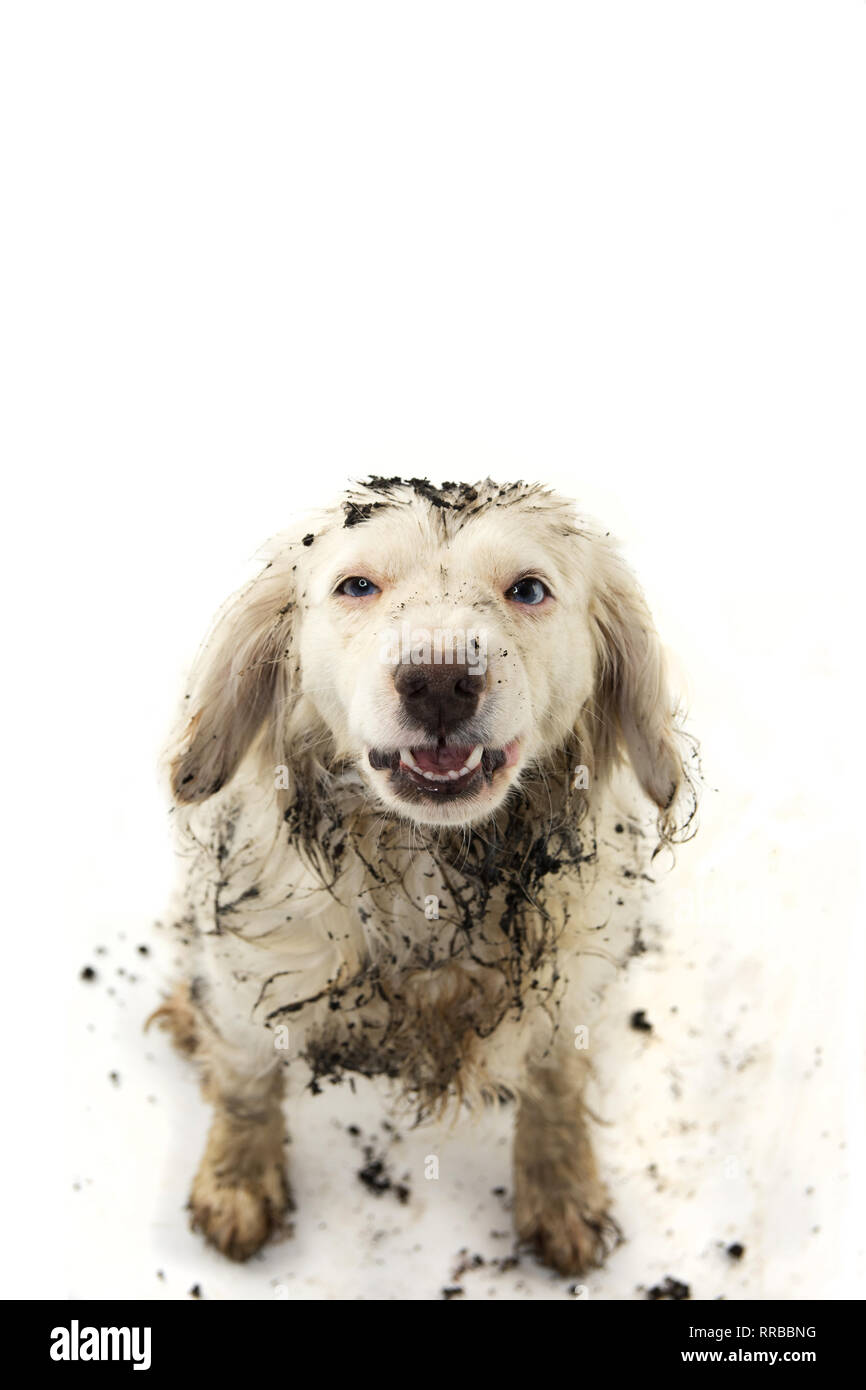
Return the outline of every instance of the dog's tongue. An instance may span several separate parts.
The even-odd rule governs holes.
[[[412,749],[413,756],[419,769],[436,773],[446,773],[452,770],[458,771],[463,767],[474,750],[471,746],[462,747],[448,746],[434,748],[418,748]]]

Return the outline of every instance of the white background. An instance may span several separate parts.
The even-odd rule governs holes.
[[[156,957],[123,978],[165,904],[172,862],[157,760],[184,671],[210,617],[266,536],[366,472],[540,478],[576,497],[622,538],[680,667],[709,782],[699,839],[680,854],[655,953],[634,964],[613,1007],[602,1151],[629,1241],[590,1283],[590,1297],[629,1298],[666,1273],[688,1280],[696,1296],[864,1296],[863,925],[859,915],[862,664],[861,582],[866,210],[866,6],[858,0],[757,0],[560,3],[39,3],[0,10],[5,667],[4,1129],[4,1279],[12,1296],[182,1297],[199,1280],[207,1297],[438,1297],[461,1245],[493,1256],[489,1188],[509,1181],[504,1143],[460,1136],[435,1195],[417,1172],[430,1140],[407,1139],[414,1197],[405,1209],[362,1189],[345,1123],[379,1124],[378,1098],[331,1093],[296,1128],[298,1236],[243,1271],[226,1267],[185,1232],[182,1205],[205,1121],[191,1081],[161,1042],[137,1031],[163,983]],[[567,1297],[566,1287],[525,1263],[506,1277],[466,1276],[466,1297]],[[651,1041],[620,1026],[635,1006],[657,1021]],[[76,976],[87,961],[101,967],[90,993]],[[748,1247],[737,1265],[722,1250],[733,1239]]]

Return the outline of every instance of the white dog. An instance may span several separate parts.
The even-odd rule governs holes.
[[[185,862],[183,901],[173,923],[192,956],[186,978],[158,1013],[180,1046],[196,1058],[216,1114],[190,1199],[194,1223],[222,1252],[242,1260],[258,1248],[289,1206],[281,1100],[286,1069],[312,1084],[354,1072],[391,1077],[422,1117],[449,1103],[516,1098],[515,1217],[518,1234],[559,1271],[576,1274],[600,1259],[616,1231],[593,1159],[582,1098],[587,1056],[575,1046],[574,1025],[585,1021],[579,976],[600,799],[613,768],[625,755],[644,793],[657,806],[660,841],[684,837],[695,811],[690,746],[677,729],[658,640],[638,588],[610,542],[578,519],[568,503],[535,485],[445,484],[373,478],[298,533],[278,537],[259,576],[227,607],[197,664],[171,769]]]

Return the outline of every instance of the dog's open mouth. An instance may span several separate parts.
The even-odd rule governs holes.
[[[491,748],[479,743],[472,745],[453,745],[440,741],[438,745],[390,750],[370,748],[368,755],[370,764],[375,770],[390,770],[395,791],[416,789],[431,797],[449,799],[462,794],[482,781],[490,783],[498,770],[517,761],[517,740],[501,748]]]

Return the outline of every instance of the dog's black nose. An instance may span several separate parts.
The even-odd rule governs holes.
[[[485,676],[471,673],[467,664],[442,663],[425,665],[402,664],[397,668],[394,678],[395,686],[407,715],[430,734],[438,737],[447,735],[475,713],[485,684]]]

